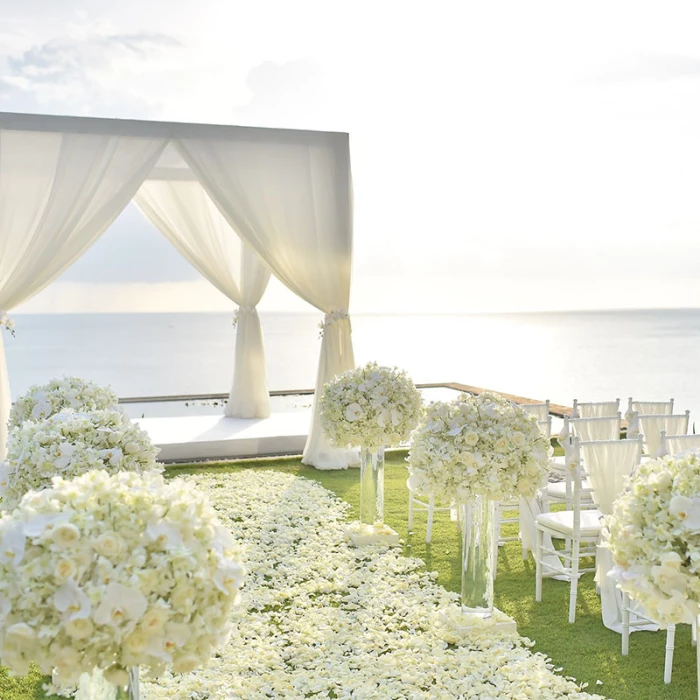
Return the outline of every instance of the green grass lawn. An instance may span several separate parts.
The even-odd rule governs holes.
[[[677,631],[672,684],[666,687],[663,682],[665,632],[636,632],[631,635],[629,657],[620,655],[620,636],[602,625],[599,599],[595,592],[592,574],[584,576],[579,587],[577,617],[574,626],[567,623],[569,585],[564,582],[544,580],[542,604],[534,601],[534,561],[523,562],[519,542],[511,542],[500,548],[495,593],[497,606],[516,620],[519,633],[535,641],[534,649],[551,657],[555,667],[563,667],[563,673],[589,685],[589,690],[617,700],[683,700],[697,697],[695,651],[691,644],[689,626],[680,626]],[[460,592],[460,545],[455,523],[451,522],[448,513],[436,513],[431,546],[425,544],[425,513],[416,513],[413,536],[407,532],[408,492],[406,486],[405,452],[388,452],[385,479],[385,520],[402,536],[405,554],[423,559],[428,569],[439,572],[439,583],[447,589]],[[249,468],[284,470],[316,481],[351,504],[355,518],[359,504],[359,470],[337,471],[320,471],[301,465],[299,459],[268,459],[207,466],[203,469],[215,471],[221,475]],[[19,679],[11,679],[0,670],[0,700],[43,700],[42,679],[38,674]],[[175,475],[197,471],[191,467],[170,467],[167,474]]]

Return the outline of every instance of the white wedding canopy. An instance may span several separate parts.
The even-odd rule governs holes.
[[[271,271],[290,289],[326,314],[315,396],[328,379],[354,366],[348,309],[350,287],[352,240],[352,190],[348,135],[341,133],[0,113],[0,311],[9,311],[51,283],[96,241],[132,198],[151,221],[204,276],[240,307],[235,376],[227,412],[236,415],[266,416],[269,412],[261,331],[255,307],[264,292]],[[302,461],[320,468],[344,468],[357,461],[354,452],[331,447],[319,428],[317,401]],[[10,393],[3,341],[0,335],[0,458],[4,457]]]

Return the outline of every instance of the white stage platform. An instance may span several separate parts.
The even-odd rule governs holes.
[[[274,413],[268,419],[244,419],[213,415],[206,415],[182,417],[159,417],[134,419],[149,435],[154,444],[162,449],[157,459],[164,462],[205,460],[301,454],[306,441],[312,413],[308,409]]]

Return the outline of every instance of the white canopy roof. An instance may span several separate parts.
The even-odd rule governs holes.
[[[184,123],[121,119],[0,112],[0,129],[54,133],[92,134],[166,139],[170,141],[182,139],[206,139],[265,144],[276,144],[319,145],[347,152],[349,148],[349,137],[348,133],[259,127]],[[152,180],[198,180],[172,143],[168,143],[147,179]]]

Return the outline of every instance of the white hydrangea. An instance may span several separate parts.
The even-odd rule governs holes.
[[[638,602],[650,617],[664,626],[681,623],[692,623],[700,612],[700,467],[700,454],[691,453],[681,456],[651,460],[637,467],[628,487],[615,502],[612,515],[606,519],[608,543],[615,567],[609,574],[630,597]]]
[[[11,510],[27,491],[49,487],[53,476],[73,477],[93,469],[104,469],[110,472],[125,471],[140,472],[163,469],[155,462],[158,448],[154,447],[147,433],[131,422],[130,418],[118,411],[103,410],[87,413],[61,412],[39,422],[27,422],[11,430],[8,441],[7,465],[0,466],[0,508]]]
[[[9,428],[21,426],[24,421],[37,421],[45,419],[66,409],[71,409],[78,412],[113,409],[118,405],[118,396],[108,387],[102,387],[90,381],[74,377],[65,377],[61,379],[54,379],[43,385],[35,385],[30,387],[27,392],[18,398],[11,409],[9,424]]]
[[[429,405],[423,422],[413,436],[408,459],[410,476],[408,483],[410,489],[420,494],[432,495],[443,502],[465,502],[476,494],[500,501],[509,499],[516,495],[533,497],[546,480],[552,448],[539,429],[535,418],[518,406],[495,394],[485,393],[478,396],[462,394],[453,402],[436,402]]]
[[[166,482],[158,472],[110,474],[100,469],[71,480],[55,477],[52,488],[27,494],[14,512],[0,516],[0,662],[16,674],[26,674],[32,661],[46,674],[51,674],[57,689],[75,685],[81,674],[100,668],[109,682],[119,685],[127,683],[126,669],[133,666],[144,667],[157,676],[169,665],[174,673],[187,673],[205,663],[214,649],[228,641],[232,609],[238,599],[244,573],[233,536],[222,527],[207,497],[180,479]]]
[[[359,446],[374,450],[383,446],[395,446],[407,440],[419,421],[423,411],[422,397],[406,373],[395,368],[380,367],[375,363],[370,363],[365,366],[341,374],[325,385],[321,398],[320,406],[322,426],[332,442],[339,446]]]

